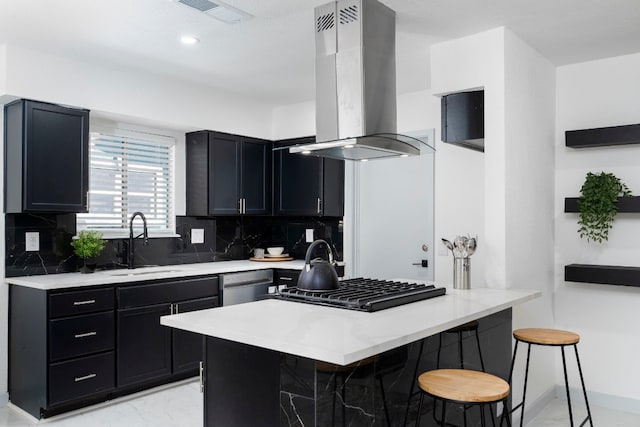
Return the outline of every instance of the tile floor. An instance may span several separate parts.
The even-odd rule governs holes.
[[[202,399],[197,381],[192,381],[170,388],[153,392],[87,411],[68,416],[56,417],[36,423],[8,407],[0,407],[0,427],[28,427],[39,425],[46,427],[200,427],[202,423]],[[526,427],[564,427],[569,425],[566,401],[557,399],[549,404],[536,418],[526,423]],[[593,406],[592,413],[595,427],[640,427],[640,414],[630,414]],[[586,413],[584,406],[576,405],[574,415],[576,424],[581,422]],[[517,416],[514,420],[516,425],[519,420]]]

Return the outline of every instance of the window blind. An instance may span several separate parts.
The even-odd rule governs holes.
[[[92,133],[89,154],[90,163],[89,176],[89,212],[77,215],[77,230],[98,230],[106,237],[128,236],[129,219],[134,212],[142,212],[146,217],[149,233],[153,235],[175,234],[175,217],[173,207],[174,142],[173,138],[133,132],[114,132],[114,134],[100,133]],[[133,226],[138,230],[143,223],[137,219]]]

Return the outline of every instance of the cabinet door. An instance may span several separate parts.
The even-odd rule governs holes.
[[[274,206],[275,214],[283,216],[290,215],[320,215],[320,203],[322,196],[322,158],[290,153],[286,149],[274,151],[275,179],[275,193]],[[313,139],[305,138],[294,142],[301,143],[313,141]]]
[[[160,316],[170,315],[170,304],[160,304],[139,308],[118,310],[117,319],[117,386],[121,387],[171,375],[171,328],[160,325]]]
[[[238,215],[240,204],[240,137],[238,136],[211,132],[209,140],[209,215]]]
[[[208,216],[208,190],[209,178],[208,174],[209,168],[209,132],[205,131],[199,131],[186,134],[186,216]]]
[[[323,158],[323,186],[322,209],[323,216],[344,217],[344,201],[345,169],[344,160],[340,160],[328,158]]]
[[[197,370],[202,359],[203,355],[203,336],[196,333],[174,329],[173,332],[173,374],[191,370]],[[181,313],[217,307],[219,304],[218,297],[212,297],[186,301],[174,304],[177,313]]]
[[[35,211],[62,212],[86,212],[86,206],[88,186],[88,146],[89,114],[87,110],[74,109],[48,104],[30,101],[25,101],[25,130],[24,139],[26,159],[23,172],[23,208],[24,212]]]
[[[27,100],[22,100],[6,106],[7,127],[6,132],[6,171],[7,199],[6,212],[86,212],[89,172],[89,111]]]
[[[253,215],[266,215],[271,213],[271,145],[266,141],[249,138],[243,138],[241,147],[242,151],[241,156],[242,161],[241,174],[241,181],[242,197],[244,200],[244,214]]]

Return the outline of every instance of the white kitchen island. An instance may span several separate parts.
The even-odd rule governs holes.
[[[441,367],[459,365],[457,334],[439,334],[454,327],[477,320],[486,370],[504,378],[508,376],[511,353],[511,308],[542,295],[539,291],[484,289],[459,290],[447,289],[447,295],[371,313],[361,312],[272,299],[251,303],[162,317],[163,325],[201,334],[206,337],[205,364],[205,425],[238,426],[242,425],[263,426],[292,425],[319,426],[344,423],[348,425],[403,425],[406,418],[413,419],[417,400],[411,397],[415,373],[434,368],[437,352],[442,351]],[[464,338],[465,368],[476,368],[478,359],[475,338],[469,334]],[[425,425],[430,425],[431,417],[423,417]]]

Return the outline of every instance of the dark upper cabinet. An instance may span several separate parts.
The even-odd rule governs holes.
[[[478,151],[484,152],[484,91],[477,91],[454,93],[441,97],[441,138],[443,142],[449,143]]]
[[[240,136],[208,131],[200,131],[186,134],[187,152],[187,215],[199,216],[220,215],[266,215],[271,213],[271,144],[267,141]]]
[[[274,214],[284,216],[306,215],[315,216],[329,216],[340,217],[344,215],[344,161],[333,159],[289,153],[287,149],[274,151]],[[275,145],[282,146],[313,142],[314,138],[310,137],[290,140],[280,141]]]
[[[18,100],[5,106],[5,213],[38,212],[87,212],[88,168],[89,111],[29,100]]]

